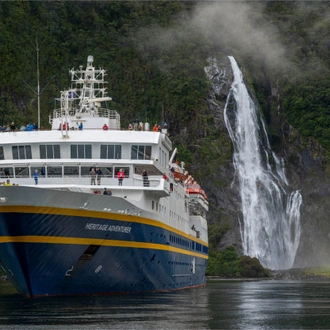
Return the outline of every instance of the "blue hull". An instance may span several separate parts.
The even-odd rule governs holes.
[[[51,210],[51,212],[35,213],[13,212],[9,209],[0,213],[0,264],[19,293],[29,296],[95,294],[102,294],[177,290],[183,288],[205,285],[205,273],[207,262],[207,245],[199,240],[153,220],[121,215],[122,219],[111,219],[107,213],[105,219],[98,213],[96,217],[91,217],[92,213],[85,216],[83,211],[72,211]]]

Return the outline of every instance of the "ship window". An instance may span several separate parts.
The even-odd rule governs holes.
[[[162,151],[162,160],[161,165],[165,166],[165,153],[163,149]]]
[[[14,146],[12,147],[12,151],[13,159],[32,159],[31,145],[23,145],[21,146]]]
[[[125,174],[125,178],[128,178],[129,176],[129,168],[127,167],[115,167],[115,177],[117,177],[117,175],[120,169],[122,168]]]
[[[43,159],[60,159],[60,146],[58,145],[40,145],[39,150],[40,148],[40,158]]]
[[[57,177],[62,176],[62,166],[48,166],[47,169],[47,176],[50,177]]]
[[[82,166],[81,169],[81,176],[89,176],[89,172],[90,172],[92,167],[91,166],[87,167],[86,166]]]
[[[122,158],[121,153],[121,145],[101,145],[100,154],[100,158],[103,159],[120,159]]]
[[[0,160],[4,160],[5,159],[4,156],[3,148],[4,147],[0,146]]]
[[[91,151],[91,145],[71,145],[71,158],[74,159],[80,158],[85,159],[90,159],[92,158]]]
[[[64,176],[79,176],[79,167],[77,166],[64,166]]]
[[[111,167],[101,167],[102,175],[105,177],[113,177],[113,168]]]
[[[15,167],[15,177],[18,178],[26,177],[30,177],[29,172],[29,168],[27,167]]]
[[[136,145],[132,145],[131,152],[131,159],[137,159],[141,160],[146,159],[151,159],[151,146]]]
[[[13,177],[13,168],[11,167],[8,167],[0,169],[1,178],[2,177]]]

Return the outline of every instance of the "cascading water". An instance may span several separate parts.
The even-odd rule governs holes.
[[[271,269],[287,269],[292,267],[300,239],[300,209],[302,198],[299,191],[287,192],[286,188],[288,184],[283,167],[283,161],[272,152],[263,120],[255,104],[251,98],[244,83],[242,74],[234,58],[230,57],[234,78],[224,111],[226,125],[234,146],[234,153],[233,157],[236,173],[239,183],[243,217],[240,222],[243,252],[252,257],[257,257],[264,266]],[[231,111],[235,118],[232,126],[228,116]],[[270,156],[276,165],[273,170],[270,164]],[[231,103],[235,105],[229,109]]]

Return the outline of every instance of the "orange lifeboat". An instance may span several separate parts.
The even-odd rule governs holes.
[[[186,190],[189,195],[201,195],[206,201],[207,199],[207,197],[204,190],[201,189],[200,185],[196,183],[191,183],[193,184],[188,184]]]
[[[185,174],[178,171],[174,171],[174,179],[177,179],[182,182],[186,180],[187,179],[185,175],[183,175]]]

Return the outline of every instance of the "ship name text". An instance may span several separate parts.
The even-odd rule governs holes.
[[[126,233],[130,233],[131,231],[131,227],[124,226],[106,225],[107,224],[103,225],[94,223],[87,223],[85,227],[85,229],[90,230],[95,230],[108,231]]]

